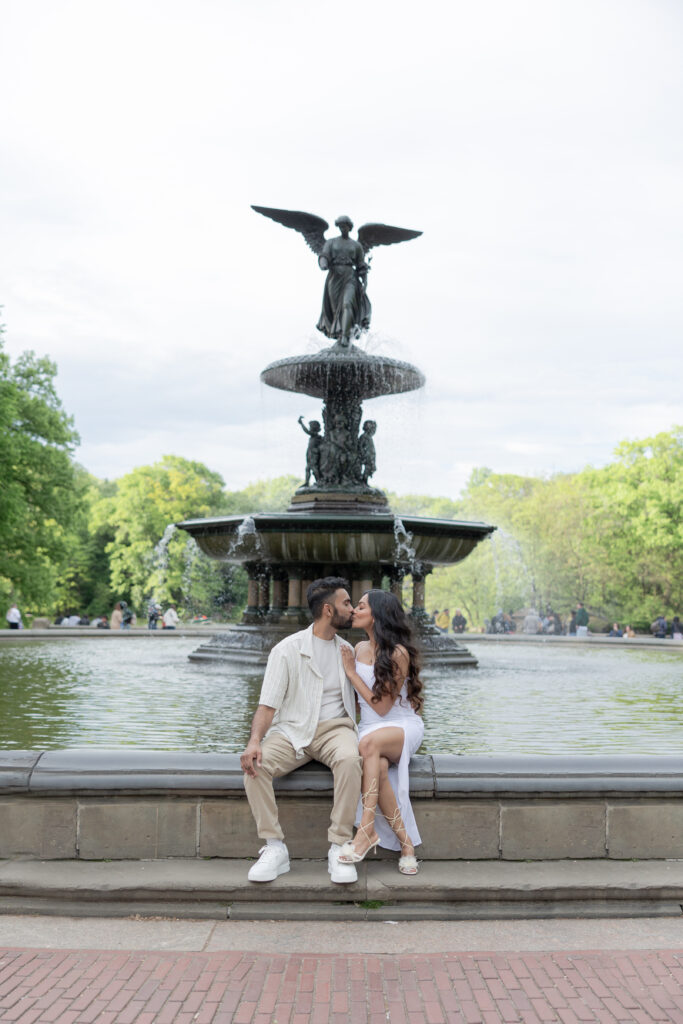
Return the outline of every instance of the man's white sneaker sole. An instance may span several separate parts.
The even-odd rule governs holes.
[[[274,863],[264,864],[257,861],[250,869],[247,876],[249,881],[256,882],[269,882],[290,870],[290,862],[288,856],[285,860],[273,858]]]
[[[328,859],[328,871],[332,882],[339,884],[352,884],[357,882],[357,871],[354,865],[343,865],[337,864],[333,865]]]
[[[281,865],[269,872],[256,872],[254,867],[248,873],[248,880],[256,882],[268,882],[273,880],[279,876],[290,871],[290,863],[288,862],[285,864]]]

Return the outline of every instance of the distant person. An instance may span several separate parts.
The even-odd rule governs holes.
[[[571,636],[575,636],[577,627],[576,618],[576,611],[572,609],[569,621],[567,627],[567,635]]]
[[[625,628],[624,633],[624,638],[634,638],[636,634],[632,626],[633,625],[628,624]]]
[[[23,627],[22,617],[20,612],[16,603],[13,603],[6,614],[6,619],[8,623],[8,627],[11,629],[22,629]]]
[[[500,607],[490,621],[489,632],[493,634],[502,634],[505,632],[504,621],[504,613],[502,608]]]
[[[575,614],[576,622],[576,636],[588,636],[588,629],[589,615],[582,602],[579,602],[577,610]]]
[[[679,616],[674,616],[671,625],[671,635],[672,639],[683,640],[683,622],[682,624]]]
[[[62,625],[66,625],[72,628],[80,624],[80,615],[74,614],[69,616],[67,620],[62,623]]]
[[[102,615],[97,623],[97,628],[102,629],[110,629],[110,625],[106,614]]]
[[[122,611],[121,602],[117,602],[112,613],[111,620],[111,630],[117,630],[121,629],[123,616]]]
[[[618,638],[622,638],[624,634],[622,630],[619,627],[617,623],[613,623],[612,627],[608,634],[609,637]]]
[[[524,619],[523,626],[523,633],[530,635],[536,635],[541,631],[542,627],[541,619],[535,608],[530,608]]]
[[[513,617],[513,613],[512,608],[509,613],[505,614],[503,618],[504,631],[507,635],[516,631],[516,624]]]
[[[119,628],[122,630],[130,630],[134,617],[133,611],[125,601],[120,601],[121,619],[121,623]]]
[[[453,632],[460,634],[464,632],[467,626],[467,619],[462,614],[461,609],[456,609],[455,614],[453,617],[452,622]]]
[[[437,618],[439,614],[439,610],[438,609],[434,609],[431,614],[431,621],[435,626],[436,624]]]
[[[175,629],[179,622],[179,616],[178,616],[174,605],[170,605],[163,616],[164,629]]]
[[[90,620],[89,615],[85,614],[80,617],[78,625],[81,626],[90,626]]]
[[[442,633],[448,633],[450,622],[450,618],[449,609],[447,608],[438,613],[435,623]]]
[[[560,636],[563,632],[563,628],[561,619],[558,613],[553,612],[551,618],[551,627],[550,632],[554,635]]]
[[[654,637],[660,639],[666,638],[667,629],[668,625],[666,617],[661,613],[650,626],[650,630]]]

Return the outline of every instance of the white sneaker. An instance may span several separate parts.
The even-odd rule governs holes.
[[[341,850],[341,846],[337,844],[332,844],[328,853],[328,871],[331,877],[331,882],[342,884],[355,883],[358,877],[356,867],[352,864],[341,863],[338,858]]]
[[[271,881],[290,870],[289,854],[286,845],[266,845],[259,850],[259,859],[250,869],[248,873],[248,880],[255,882],[266,882]]]

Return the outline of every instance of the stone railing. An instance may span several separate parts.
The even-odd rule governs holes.
[[[683,758],[637,756],[509,757],[433,755],[415,756],[411,762],[411,795],[423,842],[419,857],[428,860],[539,860],[572,858],[665,859],[683,857]],[[244,791],[238,755],[130,750],[105,751],[94,749],[0,752],[0,856],[45,859],[132,859],[206,857],[238,858],[253,856],[259,845]],[[323,857],[327,849],[326,832],[331,804],[332,776],[326,767],[313,762],[276,783],[282,825],[293,857]]]

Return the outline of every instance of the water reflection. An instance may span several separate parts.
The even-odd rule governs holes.
[[[196,638],[158,638],[152,635],[128,640],[65,640],[24,644],[5,642],[0,647],[0,749],[41,749],[86,746],[237,752],[244,747],[263,676],[225,665],[191,663],[186,655],[197,646]],[[426,671],[425,732],[424,750],[457,753],[679,753],[683,742],[683,692],[680,654],[637,649],[556,646],[500,645],[470,643],[481,662],[478,671]]]

